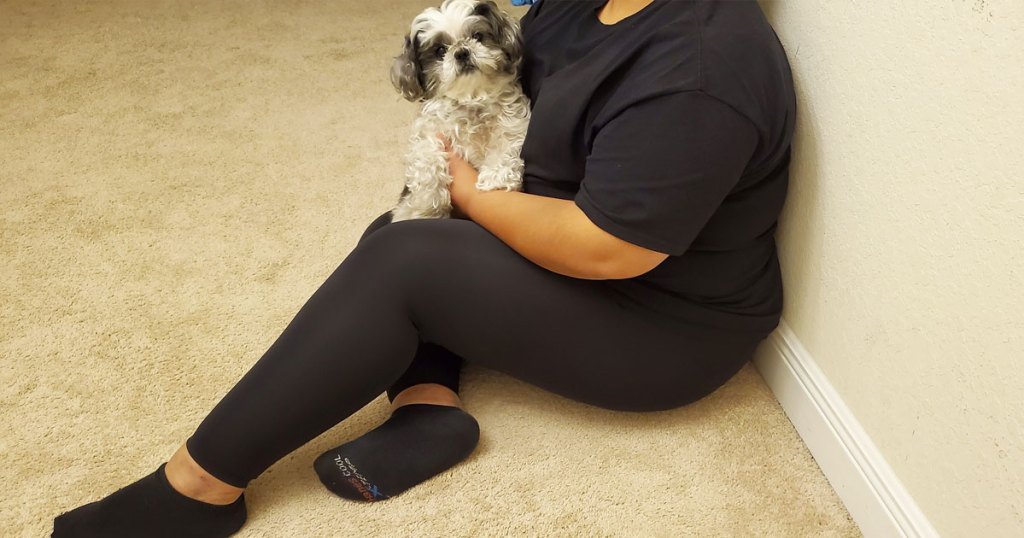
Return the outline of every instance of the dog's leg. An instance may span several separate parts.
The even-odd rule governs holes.
[[[520,158],[493,159],[488,159],[481,166],[476,187],[479,191],[502,190],[510,191],[522,189],[523,162]]]
[[[449,187],[451,180],[448,170],[447,156],[444,150],[443,143],[432,134],[426,135],[418,134],[411,137],[410,150],[406,162],[406,191],[392,212],[392,222],[417,218],[450,218],[452,209]]]
[[[526,131],[527,122],[525,120],[518,123],[511,129],[498,134],[492,138],[483,161],[478,169],[479,173],[478,180],[476,184],[477,189],[484,191],[501,189],[509,191],[522,189],[522,178],[524,170],[524,163],[520,155]]]

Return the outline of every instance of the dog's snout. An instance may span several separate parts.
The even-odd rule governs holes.
[[[466,49],[461,49],[456,51],[454,55],[455,59],[460,62],[464,62],[468,61],[470,57],[470,52]]]

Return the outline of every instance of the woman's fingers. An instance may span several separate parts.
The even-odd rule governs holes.
[[[441,141],[444,146],[444,150],[447,152],[451,152],[451,146],[450,142],[447,137],[446,137],[441,133],[437,133],[436,136]]]

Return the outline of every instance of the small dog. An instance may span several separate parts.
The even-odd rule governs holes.
[[[401,54],[395,58],[391,72],[391,82],[406,100],[424,103],[413,125],[406,160],[406,185],[392,214],[392,222],[417,218],[449,218],[453,209],[448,187],[452,180],[448,172],[448,159],[438,133],[448,138],[454,151],[480,171],[476,187],[480,190],[521,190],[524,165],[520,155],[530,116],[529,101],[520,87],[519,78],[523,46],[518,21],[502,11],[491,0],[446,0],[437,8],[428,8],[414,18]]]

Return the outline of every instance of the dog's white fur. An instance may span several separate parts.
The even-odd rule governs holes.
[[[407,99],[424,103],[413,124],[406,161],[406,188],[392,214],[392,222],[417,218],[449,218],[452,210],[447,154],[436,134],[441,133],[451,141],[452,149],[479,170],[478,190],[521,190],[524,165],[520,155],[530,116],[529,101],[521,89],[518,79],[522,45],[517,21],[501,11],[489,0],[445,0],[439,8],[429,8],[413,19],[403,54],[396,57],[392,70],[392,82]]]

